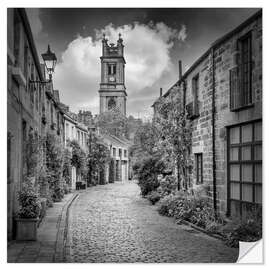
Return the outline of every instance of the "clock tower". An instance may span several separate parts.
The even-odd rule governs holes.
[[[99,92],[100,100],[100,113],[106,112],[117,108],[122,114],[126,116],[126,97],[127,97],[125,85],[125,69],[124,48],[123,41],[120,34],[116,45],[112,43],[108,44],[108,40],[106,39],[104,33],[102,41],[102,56],[100,57],[101,61],[101,80]]]

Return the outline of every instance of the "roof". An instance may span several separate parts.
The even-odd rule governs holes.
[[[227,40],[240,31],[248,25],[260,17],[262,17],[262,9],[260,9],[260,10],[251,16],[246,20],[235,28],[221,37],[211,44],[211,45],[204,54],[199,57],[192,65],[183,75],[181,79],[182,80],[186,78],[211,52],[211,50],[215,49],[219,45]],[[179,84],[180,80],[176,80],[178,81],[171,87],[169,89],[163,96],[164,97],[168,96],[172,88],[178,84]],[[160,97],[153,103],[152,107],[153,107]]]
[[[131,144],[132,143],[127,140],[125,140],[121,138],[121,139],[115,136],[107,134],[101,134],[100,137],[104,138],[104,139],[109,141],[113,143],[119,144],[123,146],[128,148]]]

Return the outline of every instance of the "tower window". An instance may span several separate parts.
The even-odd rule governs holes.
[[[108,104],[108,109],[111,110],[115,108],[116,106],[116,102],[114,98],[113,97],[109,99]]]
[[[111,75],[115,75],[116,73],[116,64],[109,64],[108,67],[108,74]]]

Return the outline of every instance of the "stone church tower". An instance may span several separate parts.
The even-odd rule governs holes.
[[[124,48],[123,41],[120,34],[116,45],[112,43],[108,44],[108,40],[106,39],[104,33],[102,41],[102,56],[100,57],[101,61],[101,80],[99,92],[100,100],[100,113],[106,112],[111,110],[115,108],[118,108],[122,114],[126,116],[126,97],[127,97],[125,85],[125,69]]]

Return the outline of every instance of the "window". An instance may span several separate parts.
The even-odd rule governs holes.
[[[10,183],[12,179],[11,178],[11,161],[12,163],[11,156],[11,149],[12,141],[11,143],[12,136],[10,132],[8,132],[7,137],[7,179],[8,183]]]
[[[116,73],[116,64],[109,64],[108,67],[108,74],[111,75],[115,75]]]
[[[115,108],[116,106],[116,102],[114,97],[111,97],[108,102],[108,110],[111,110]]]
[[[202,184],[203,182],[203,162],[202,153],[197,153],[199,154],[195,154],[195,158],[196,170],[196,184]]]
[[[54,122],[52,121],[54,121],[53,112],[53,105],[51,102],[51,124],[52,126]]]
[[[35,85],[34,88],[35,86],[34,90],[35,94],[34,92],[35,96],[35,101],[36,109],[38,112],[39,100],[39,92],[37,88],[36,89],[36,84],[33,85]],[[36,77],[36,81],[38,81],[38,77]],[[38,85],[37,86],[38,88]]]
[[[193,100],[186,105],[186,108],[188,116],[189,119],[193,119],[199,116],[198,98],[199,86],[199,74],[197,74],[192,80],[192,92]]]
[[[121,159],[122,155],[122,149],[119,149],[119,156]]]
[[[15,65],[18,66],[19,66],[19,62],[20,44],[20,20],[18,12],[14,8],[14,49]]]
[[[192,80],[192,85],[193,101],[193,105],[194,115],[198,115],[199,111],[198,104],[198,99],[199,83],[199,74],[197,74]]]
[[[124,150],[124,157],[127,157],[127,150]]]
[[[117,156],[116,155],[116,148],[113,148],[113,157]]]
[[[230,70],[230,104],[231,110],[237,110],[252,104],[252,87],[251,83],[252,73],[252,60],[251,35],[250,33],[241,38],[238,42],[238,47],[239,51],[238,60],[238,66]]]
[[[250,211],[254,205],[258,205],[262,203],[262,122],[260,121],[253,122],[239,125],[229,129],[228,148],[228,179],[229,183],[228,188],[228,210],[231,215],[246,215],[248,211]]]
[[[24,49],[24,74],[26,80],[28,76],[28,46],[27,42],[25,42]]]

